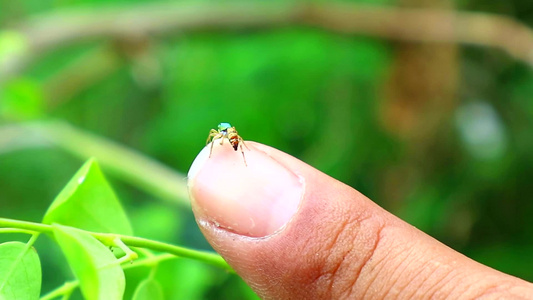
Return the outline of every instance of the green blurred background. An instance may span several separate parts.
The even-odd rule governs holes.
[[[50,203],[87,157],[95,155],[130,216],[136,235],[199,249],[211,249],[198,230],[183,191],[187,169],[204,145],[209,130],[221,122],[232,122],[243,138],[276,147],[359,190],[392,213],[475,260],[532,282],[533,276],[533,48],[522,35],[532,38],[528,26],[533,27],[533,2],[526,0],[493,1],[483,0],[371,0],[344,2],[335,19],[358,23],[360,19],[341,14],[347,11],[371,8],[365,15],[386,33],[370,29],[342,30],[333,20],[318,22],[307,15],[287,19],[286,12],[305,8],[286,2],[210,2],[100,1],[94,0],[18,1],[0,0],[0,216],[39,222]],[[256,297],[238,277],[195,261],[176,260],[162,264],[157,274],[168,299],[247,299]],[[418,34],[402,36],[402,28],[413,19],[404,17],[402,8],[422,8],[418,13],[430,17],[433,10],[478,12],[493,19],[468,39],[440,43]],[[48,240],[40,238],[36,246],[43,263],[43,294],[73,277],[57,248]],[[148,270],[127,271],[127,299]],[[515,31],[497,32],[501,20],[520,22]],[[492,35],[496,43],[475,42],[476,36]],[[530,61],[513,51],[514,47],[529,50]],[[382,13],[382,7],[401,16],[392,20]],[[321,2],[318,11],[335,7],[334,2]],[[390,31],[383,20],[392,22],[397,31]],[[473,29],[457,26],[457,33]],[[431,25],[418,23],[415,30]],[[0,236],[1,240],[24,237]]]

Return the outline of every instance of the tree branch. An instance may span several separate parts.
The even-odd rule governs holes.
[[[407,41],[451,43],[459,43],[497,48],[526,63],[533,65],[533,31],[525,25],[508,17],[481,13],[457,12],[446,10],[418,9],[364,5],[353,3],[292,4],[253,2],[238,2],[234,3],[207,3],[203,4],[161,3],[138,6],[132,8],[98,9],[85,8],[81,10],[60,11],[36,17],[14,28],[26,42],[26,50],[0,66],[0,82],[18,73],[41,53],[66,45],[90,39],[101,39],[105,38],[120,39],[141,38],[147,35],[165,35],[197,30],[223,30],[271,28],[291,25],[310,26],[327,29],[335,32],[364,35],[394,40]]]
[[[185,175],[178,172],[138,152],[101,137],[82,131],[65,123],[57,122],[38,122],[21,125],[8,125],[0,126],[0,154],[7,152],[30,147],[53,145],[65,150],[85,160],[91,157],[96,157],[103,167],[127,182],[151,194],[163,199],[188,206],[189,204]]]

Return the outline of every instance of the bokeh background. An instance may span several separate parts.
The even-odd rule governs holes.
[[[210,249],[197,228],[188,204],[185,175],[197,153],[203,148],[209,130],[221,122],[231,122],[244,138],[276,147],[361,191],[387,210],[475,260],[532,282],[533,276],[533,2],[527,0],[372,0],[339,2],[129,1],[65,0],[45,1],[22,1],[0,0],[0,217],[40,221],[49,204],[87,158],[95,155],[130,216],[136,235],[199,249]],[[164,262],[156,275],[169,299],[248,299],[256,297],[239,277],[189,259]],[[44,237],[36,245],[43,264],[43,294],[73,278],[58,249]],[[127,298],[149,270],[128,271]]]

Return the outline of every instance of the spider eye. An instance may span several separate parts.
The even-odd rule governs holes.
[[[218,130],[221,131],[223,131],[228,130],[226,129],[233,127],[229,124],[231,123],[220,123],[218,126]]]

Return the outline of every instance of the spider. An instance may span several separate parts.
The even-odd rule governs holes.
[[[218,126],[218,130],[212,129],[210,131],[206,142],[206,146],[210,141],[212,142],[210,150],[210,158],[213,150],[214,140],[221,139],[220,145],[223,145],[224,140],[226,137],[236,152],[239,146],[240,146],[241,151],[245,165],[247,165],[242,145],[243,145],[249,150],[241,136],[240,137],[238,133],[234,126],[228,123],[220,123]]]

